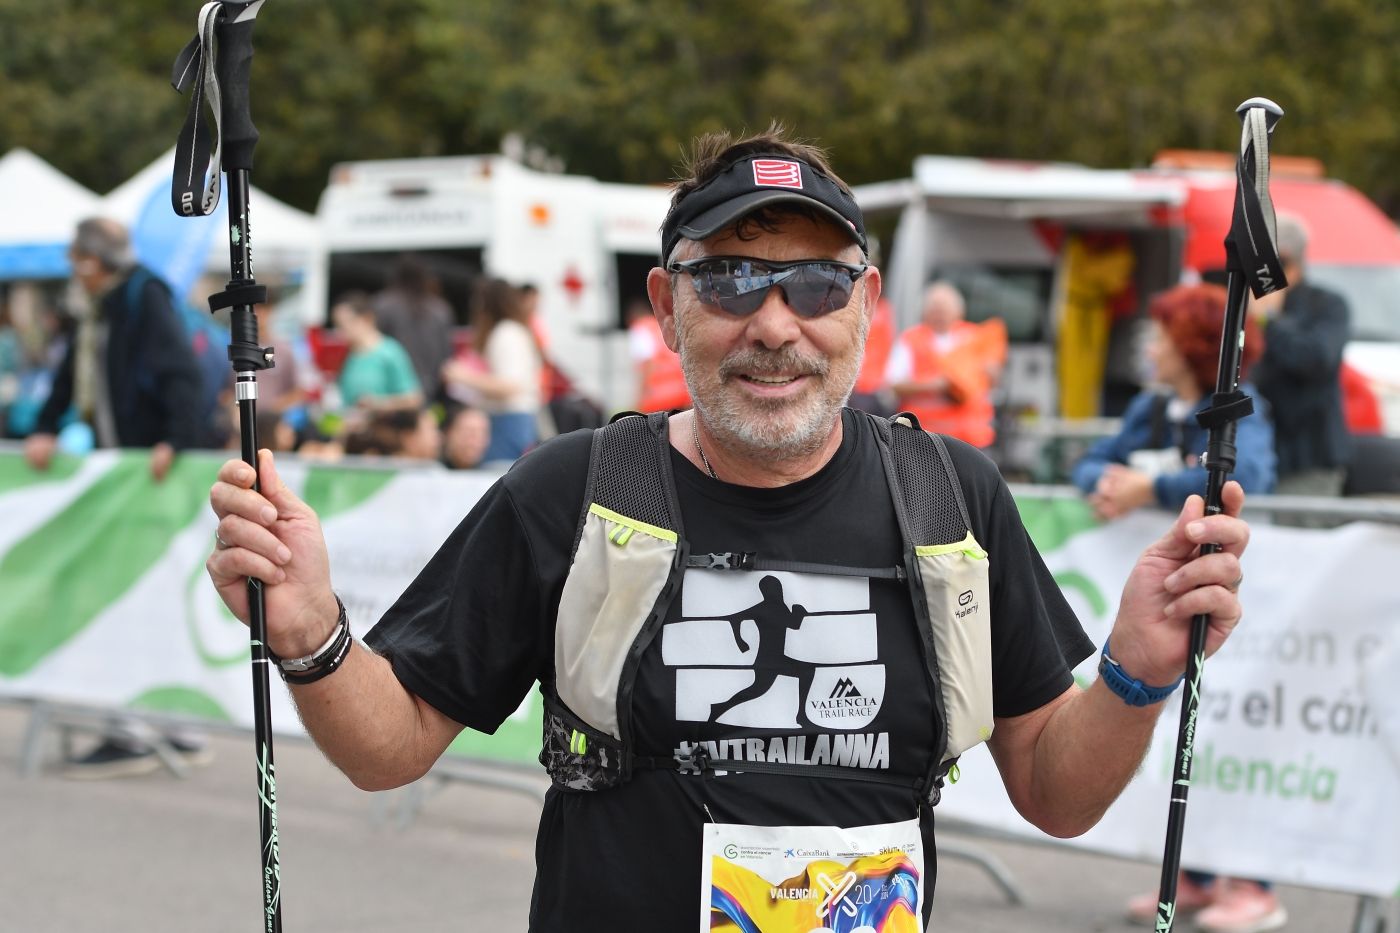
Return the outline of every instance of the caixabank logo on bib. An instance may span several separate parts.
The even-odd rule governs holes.
[[[675,719],[785,732],[815,729],[840,733],[862,730],[876,718],[884,702],[886,671],[879,657],[878,635],[868,579],[782,572],[748,572],[691,570],[686,573],[680,620],[664,625],[661,635],[662,661],[675,671]],[[754,739],[708,742],[720,758],[783,760],[789,763],[827,763],[863,767],[888,767],[888,734],[867,733],[837,742],[829,736],[776,736],[773,741]],[[839,749],[870,749],[866,754],[836,754]]]

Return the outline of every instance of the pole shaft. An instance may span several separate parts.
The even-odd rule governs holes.
[[[281,933],[280,866],[275,774],[270,706],[269,664],[273,662],[267,648],[265,601],[262,581],[249,577],[247,584],[256,763],[258,772],[261,879],[265,933]],[[227,173],[231,287],[253,282],[250,240],[247,221],[249,181],[247,170],[240,169]],[[260,490],[260,479],[257,475],[257,446],[256,417],[257,378],[255,369],[243,369],[235,362],[235,388],[239,411],[241,458],[255,470],[254,490]],[[235,305],[231,310],[234,339],[258,343],[256,314],[250,305]]]
[[[1159,891],[1159,909],[1155,933],[1171,933],[1174,927],[1176,898],[1200,700],[1200,693],[1210,616],[1198,615],[1193,618],[1190,633],[1185,682],[1186,688],[1182,703]],[[1217,396],[1236,391],[1239,385],[1247,283],[1242,272],[1231,270],[1228,275],[1226,308],[1222,326],[1220,358],[1215,389]],[[1214,515],[1223,512],[1222,497],[1232,464],[1207,462],[1207,485],[1205,493],[1205,514]],[[1211,429],[1212,442],[1217,433],[1233,447],[1237,426],[1233,420]],[[1219,551],[1218,544],[1206,543],[1199,548],[1202,556]]]

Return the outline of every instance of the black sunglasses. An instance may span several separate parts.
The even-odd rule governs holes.
[[[855,282],[868,270],[869,265],[827,260],[770,261],[736,257],[707,257],[699,259],[671,263],[668,272],[689,274],[700,301],[717,307],[734,316],[746,316],[755,312],[763,305],[771,288],[780,287],[790,308],[801,318],[815,318],[845,307],[850,301]]]

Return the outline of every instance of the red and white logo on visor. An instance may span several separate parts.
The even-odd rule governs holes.
[[[803,189],[799,162],[777,159],[755,159],[752,163],[755,186]]]

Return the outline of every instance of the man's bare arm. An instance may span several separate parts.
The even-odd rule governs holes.
[[[316,514],[281,482],[270,451],[260,451],[261,492],[253,491],[253,470],[239,459],[225,462],[209,497],[218,520],[218,545],[205,564],[212,581],[230,611],[246,623],[249,612],[245,580],[251,576],[264,581],[268,647],[280,658],[299,658],[315,653],[335,629],[339,610],[331,587],[326,546]],[[292,695],[307,730],[330,759],[363,789],[384,789],[412,781],[427,771],[463,727],[404,689],[387,661],[356,643],[340,669],[315,682],[292,687]]]
[[[1087,832],[1100,818],[1140,766],[1163,705],[1132,707],[1098,681],[1085,690],[1073,687],[1039,709],[1019,717],[998,720],[989,745],[1013,804],[1029,821],[1051,835],[1065,837]],[[1207,656],[1218,650],[1241,617],[1237,588],[1241,578],[1240,557],[1248,542],[1248,526],[1238,518],[1245,497],[1238,483],[1231,481],[1223,492],[1224,514],[1204,518],[1201,497],[1191,496],[1170,531],[1145,551],[1128,579],[1110,640],[1113,655],[1126,673],[1148,685],[1162,686],[1177,682],[1185,669],[1191,619],[1198,613],[1211,616],[1206,643]],[[1203,556],[1195,552],[1206,541],[1221,544],[1221,552]]]

